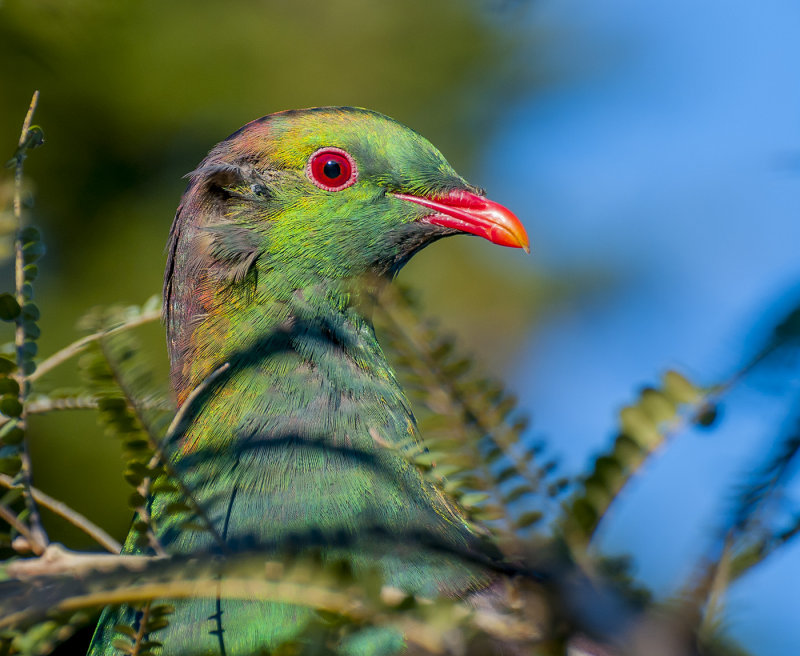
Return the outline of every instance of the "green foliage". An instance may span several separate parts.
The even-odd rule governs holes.
[[[120,635],[112,641],[112,645],[121,653],[133,656],[153,656],[157,653],[156,649],[163,644],[154,638],[154,634],[168,626],[168,616],[174,613],[174,606],[167,604],[155,604],[148,601],[137,611],[134,627],[118,623],[113,629]]]
[[[34,96],[24,122],[17,149],[7,166],[14,169],[14,188],[13,205],[15,220],[14,244],[15,260],[15,279],[14,292],[0,294],[0,320],[14,323],[14,343],[7,349],[13,353],[13,358],[0,356],[0,440],[0,474],[17,477],[24,483],[22,499],[16,504],[23,507],[16,514],[15,522],[13,509],[4,506],[3,513],[11,528],[10,539],[16,536],[35,550],[42,548],[41,544],[44,534],[30,488],[31,467],[25,439],[27,427],[25,407],[29,390],[27,377],[35,371],[34,359],[38,351],[36,340],[40,334],[33,297],[32,283],[36,276],[36,261],[46,252],[39,231],[33,227],[23,225],[21,194],[23,164],[29,150],[43,144],[43,133],[40,127],[30,125],[38,98],[38,91]]]
[[[610,450],[598,456],[568,503],[560,528],[568,542],[574,546],[586,547],[603,517],[624,487],[641,468],[649,457],[662,446],[669,433],[674,432],[691,416],[699,423],[708,424],[709,406],[707,399],[710,392],[695,385],[678,372],[669,370],[663,375],[660,388],[645,387],[634,404],[623,407],[619,413],[620,432],[614,439]]]
[[[0,319],[4,321],[13,321],[19,316],[21,309],[15,298],[9,293],[4,293],[0,295]]]
[[[516,398],[500,384],[481,375],[472,359],[457,350],[451,338],[439,335],[433,321],[421,320],[419,310],[408,290],[398,286],[384,286],[376,299],[375,324],[390,352],[390,358],[415,406],[421,432],[425,437],[426,451],[411,455],[416,465],[441,485],[445,493],[456,499],[473,520],[488,522],[511,532],[533,528],[542,520],[547,503],[561,494],[569,483],[565,478],[555,476],[558,464],[553,460],[539,464],[540,444],[526,444],[522,437],[528,425],[527,419],[518,412]],[[544,503],[543,509],[531,509]]]
[[[108,434],[121,440],[125,462],[123,477],[134,489],[128,500],[129,507],[138,515],[132,526],[137,535],[134,542],[141,548],[151,547],[161,552],[146,504],[152,482],[164,476],[165,472],[157,455],[158,445],[163,435],[168,414],[162,410],[169,407],[164,394],[154,391],[151,374],[140,355],[141,351],[133,335],[128,332],[107,333],[128,321],[137,321],[150,307],[146,304],[142,307],[101,309],[86,316],[81,325],[90,333],[104,335],[91,343],[79,361],[89,395],[96,401],[99,419]]]

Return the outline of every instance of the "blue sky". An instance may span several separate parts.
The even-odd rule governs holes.
[[[532,54],[563,72],[562,81],[512,107],[490,150],[483,179],[495,198],[518,210],[531,234],[535,264],[553,272],[612,267],[614,284],[608,289],[563,305],[531,340],[515,374],[524,406],[533,413],[538,430],[549,436],[568,469],[577,471],[610,439],[619,406],[634,399],[638,385],[655,382],[665,368],[678,368],[699,382],[717,382],[736,368],[779,312],[800,294],[800,4],[786,0],[644,3],[633,0],[539,0],[530,7],[531,28],[550,35]],[[778,390],[752,383],[734,392],[726,402],[722,425],[712,432],[691,431],[683,434],[652,462],[603,527],[601,546],[611,552],[634,551],[639,575],[663,595],[673,591],[703,552],[729,501],[729,484],[753,467],[788,412],[787,399],[800,390],[800,375]],[[800,603],[800,545],[796,545],[744,579],[730,592],[726,617],[730,631],[758,656],[800,653],[800,625],[795,621]]]

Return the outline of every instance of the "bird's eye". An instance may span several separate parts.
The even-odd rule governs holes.
[[[306,169],[306,174],[315,185],[327,191],[340,191],[354,184],[357,179],[357,168],[354,160],[347,152],[341,149],[332,147],[327,147],[316,151],[309,159]]]

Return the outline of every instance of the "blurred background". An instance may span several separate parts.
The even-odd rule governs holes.
[[[700,384],[724,380],[752,355],[778,319],[800,299],[800,87],[798,80],[800,5],[790,0],[757,3],[546,0],[480,2],[407,0],[403,3],[229,0],[225,3],[140,0],[0,0],[0,151],[11,157],[32,91],[42,90],[36,118],[48,141],[26,161],[26,173],[36,204],[31,214],[49,248],[35,290],[42,311],[40,353],[46,356],[79,336],[74,323],[94,304],[139,303],[160,290],[167,231],[185,183],[182,179],[214,144],[251,119],[287,108],[342,104],[374,108],[418,130],[441,149],[458,171],[519,214],[532,240],[532,257],[468,238],[447,239],[417,256],[399,277],[417,290],[429,312],[476,354],[488,372],[509,382],[534,420],[531,439],[545,439],[566,474],[578,475],[614,435],[617,410],[666,368],[679,368]],[[748,378],[727,396],[713,431],[688,430],[674,439],[626,492],[602,526],[596,546],[610,554],[632,554],[636,576],[662,598],[678,591],[723,525],[736,482],[764,457],[796,412],[800,387],[797,366]],[[118,444],[104,437],[91,412],[32,418],[35,482],[46,491],[70,503],[122,540],[130,522]],[[727,630],[755,655],[800,653],[800,548],[792,543],[731,587],[724,616]],[[77,549],[91,546],[78,533],[48,517],[51,536]],[[165,375],[166,360],[162,328],[151,325],[143,336]],[[800,490],[795,484],[784,491],[781,512],[797,512]],[[75,365],[66,365],[52,376],[55,385],[71,386]],[[11,171],[1,178],[0,195],[8,193]]]

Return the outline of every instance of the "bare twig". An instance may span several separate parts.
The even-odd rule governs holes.
[[[32,533],[27,525],[19,519],[17,515],[5,505],[0,504],[0,517],[18,532],[27,542],[30,548],[36,555],[40,555],[44,552],[46,545],[39,541],[36,536]]]
[[[122,567],[136,572],[157,558],[151,556],[90,553],[83,553],[71,551],[56,543],[51,543],[43,550],[38,558],[27,558],[10,562],[5,568],[6,574],[12,578],[23,580],[39,576],[50,575],[68,575],[80,577],[92,572],[110,571]]]
[[[15,292],[17,302],[21,308],[25,303],[24,287],[25,283],[22,230],[23,226],[22,201],[22,188],[24,153],[34,113],[38,102],[39,94],[38,89],[33,95],[28,111],[23,122],[19,142],[19,149],[16,160],[14,198],[13,202],[15,219],[17,224],[17,235],[15,241]],[[48,544],[48,537],[42,526],[40,516],[31,490],[32,484],[32,469],[27,437],[24,435],[20,448],[21,467],[20,472],[28,514],[28,521],[33,543],[43,545]],[[19,317],[16,322],[15,340],[17,369],[16,378],[19,385],[19,399],[22,409],[17,426],[23,431],[27,432],[25,402],[28,393],[29,383],[24,369],[25,361],[25,328],[23,320]]]
[[[107,533],[84,516],[62,502],[55,499],[32,486],[31,491],[37,503],[63,518],[81,530],[110,552],[116,554],[120,552],[122,545]],[[8,489],[13,489],[17,487],[10,476],[0,473],[0,485]]]
[[[39,414],[44,414],[55,411],[85,409],[97,409],[98,405],[97,399],[91,396],[86,395],[84,396],[78,396],[58,398],[41,398],[28,401],[27,412],[28,415]]]
[[[61,349],[43,361],[39,363],[35,372],[27,378],[31,381],[35,381],[51,370],[83,351],[92,343],[101,339],[123,331],[129,330],[147,323],[159,320],[161,316],[160,309],[145,313],[133,320],[107,330],[102,330],[82,338]]]
[[[97,409],[97,401],[90,397],[70,397],[72,398],[54,399],[44,399],[28,402],[25,408],[26,416],[40,414],[44,414],[53,411],[73,409]],[[0,419],[0,428],[10,421],[16,421],[16,418],[2,416]]]
[[[68,410],[98,410],[98,401],[94,396],[86,395],[84,396],[74,396],[59,398],[38,398],[28,401],[26,408],[27,416],[45,414],[52,412]],[[149,410],[154,409],[168,411],[174,411],[174,405],[163,399],[149,399],[141,402],[142,407]],[[15,418],[0,417],[0,427]]]

